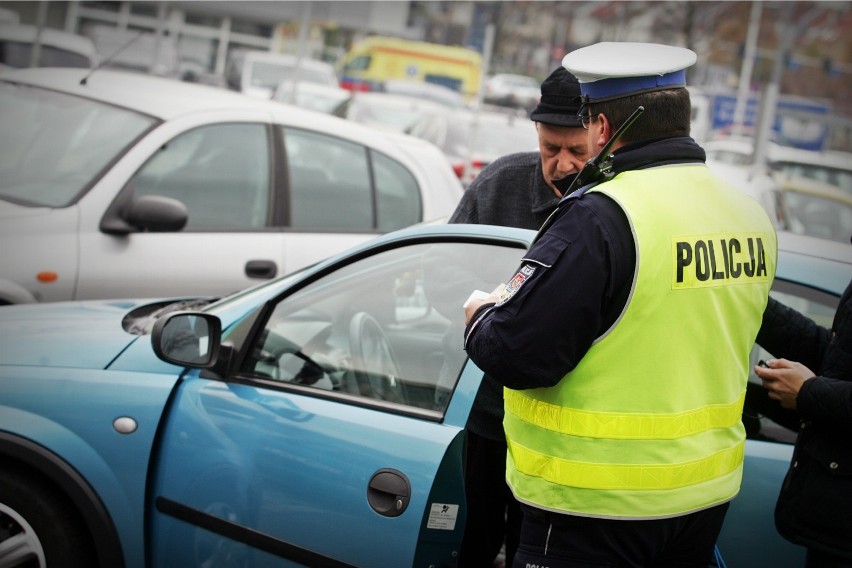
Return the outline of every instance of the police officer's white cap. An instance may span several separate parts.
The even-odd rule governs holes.
[[[697,61],[697,56],[691,49],[652,43],[626,42],[602,42],[570,52],[563,58],[562,66],[577,77],[584,98],[589,102],[610,100],[641,93],[686,86],[686,69]]]

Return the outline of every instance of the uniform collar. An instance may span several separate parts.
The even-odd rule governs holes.
[[[613,153],[613,169],[615,173],[674,163],[703,163],[707,160],[705,151],[689,136],[672,137],[660,138],[628,144],[620,148]]]

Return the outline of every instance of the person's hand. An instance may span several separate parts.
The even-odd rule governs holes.
[[[762,386],[769,391],[768,397],[779,401],[782,407],[789,409],[796,409],[796,399],[802,385],[806,380],[815,376],[813,372],[801,363],[787,360],[788,359],[771,359],[766,362],[769,367],[755,366],[754,371],[762,381]]]
[[[465,326],[469,323],[475,312],[483,305],[491,303],[496,303],[500,301],[500,296],[506,286],[501,284],[485,297],[475,297],[473,294],[464,305],[465,313]]]

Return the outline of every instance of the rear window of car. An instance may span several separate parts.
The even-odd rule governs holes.
[[[84,98],[36,87],[20,85],[10,82],[0,82],[0,198],[23,205],[54,207],[63,207],[72,204],[96,181],[104,169],[126,151],[133,142],[157,122],[154,118],[131,111]]]

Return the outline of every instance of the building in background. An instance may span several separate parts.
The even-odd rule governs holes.
[[[660,1],[426,1],[422,0],[374,1],[142,1],[0,2],[0,12],[14,14],[22,24],[42,25],[86,36],[94,40],[102,62],[158,74],[222,85],[231,54],[248,49],[289,53],[337,64],[354,42],[375,34],[475,49],[482,52],[486,73],[518,73],[544,79],[570,50],[598,41],[654,41],[688,46],[700,54],[698,63],[691,71],[689,84],[728,97],[714,109],[731,114],[730,96],[743,100],[743,121],[749,115],[748,100],[775,100],[764,95],[770,87],[782,95],[813,102],[828,112],[811,113],[777,104],[778,113],[805,123],[815,120],[825,131],[825,146],[852,151],[852,2],[820,1],[762,2]],[[493,29],[493,50],[485,54],[487,29]],[[746,42],[751,29],[755,31],[753,46]],[[755,5],[760,5],[758,21],[754,21]],[[712,116],[715,125],[724,117]]]

